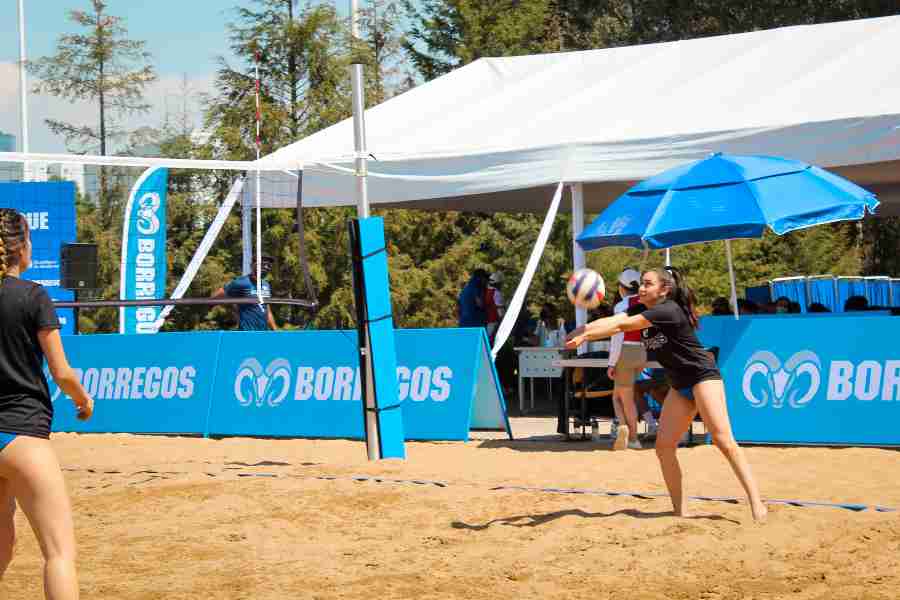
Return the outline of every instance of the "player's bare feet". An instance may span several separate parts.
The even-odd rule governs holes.
[[[753,518],[756,523],[761,523],[765,522],[768,512],[768,510],[764,503],[760,502],[756,503],[751,503],[751,510]]]

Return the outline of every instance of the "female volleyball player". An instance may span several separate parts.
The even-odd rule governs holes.
[[[692,292],[676,269],[667,268],[646,271],[642,276],[639,292],[640,303],[621,314],[597,320],[575,330],[568,336],[567,347],[574,348],[585,342],[609,337],[620,332],[641,330],[641,339],[647,350],[652,350],[657,360],[665,369],[672,386],[664,402],[656,444],[656,451],[676,515],[687,515],[686,501],[683,495],[681,469],[676,456],[678,441],[690,426],[698,411],[712,437],[713,441],[729,462],[747,495],[753,518],[762,521],[767,513],[745,455],[734,439],[728,415],[722,378],[711,355],[703,349],[694,332],[698,324]]]
[[[20,279],[20,274],[30,266],[32,250],[29,228],[25,216],[12,209],[0,208],[0,578],[12,559],[15,538],[14,513],[18,502],[36,534],[44,559],[44,589],[47,598],[70,600],[79,596],[75,564],[75,544],[71,509],[61,470],[49,438],[53,409],[47,382],[42,371],[45,356],[52,376],[62,390],[74,399],[80,420],[89,418],[93,410],[93,400],[85,391],[67,362],[59,332],[60,325],[50,298],[40,285]]]

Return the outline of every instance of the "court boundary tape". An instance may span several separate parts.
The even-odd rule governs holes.
[[[240,478],[254,477],[267,478],[284,478],[307,479],[325,481],[349,481],[363,483],[383,483],[397,485],[410,485],[429,486],[441,488],[458,487],[485,488],[479,484],[459,483],[417,478],[413,479],[401,479],[371,475],[318,475],[284,474],[265,472],[242,472],[234,474]],[[536,487],[512,485],[495,485],[486,489],[493,492],[503,491],[617,497],[628,497],[647,500],[669,498],[669,494],[658,492],[641,492],[598,490],[578,488],[550,487]],[[763,500],[766,505],[783,505],[804,508],[836,508],[858,512],[869,511],[883,513],[900,512],[900,509],[883,506],[857,503],[828,502],[773,498]],[[696,495],[687,497],[691,500],[735,504],[740,504],[745,501],[736,497]],[[125,474],[114,469],[106,471],[71,467],[61,469],[65,471],[84,471],[103,474]],[[143,470],[130,474],[135,475],[145,473],[177,475],[187,472]],[[230,464],[237,464],[241,466],[263,466],[264,462],[257,464],[225,463],[226,467]],[[289,463],[271,463],[264,466],[294,466]],[[156,478],[151,476],[145,483]],[[206,472],[206,474],[215,477],[216,475]]]
[[[626,492],[572,488],[544,487],[535,487],[508,485],[502,485],[487,488],[491,491],[520,491],[536,493],[545,493],[617,497],[622,496],[648,500],[669,497],[667,493],[645,492]],[[899,509],[882,506],[854,503],[835,503],[786,499],[765,499],[764,503],[770,505],[785,505],[804,508],[820,507],[825,508],[838,508],[858,512],[863,512],[869,510],[876,512],[897,512]],[[451,487],[451,483],[421,479],[395,479],[376,476],[354,475],[352,476],[297,476],[304,478],[310,478],[322,480],[343,480],[361,482],[400,484],[429,485],[442,488]],[[736,497],[696,495],[687,497],[691,500],[739,504],[744,501]],[[474,484],[461,484],[473,487],[481,487]]]

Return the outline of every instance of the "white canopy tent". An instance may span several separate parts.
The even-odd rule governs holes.
[[[676,42],[556,54],[481,59],[366,111],[366,142],[370,155],[367,196],[372,204],[419,209],[523,212],[548,210],[542,233],[560,208],[561,182],[572,184],[573,239],[583,229],[585,212],[599,212],[637,181],[713,152],[784,156],[828,168],[877,193],[882,203],[880,214],[900,214],[900,63],[890,58],[900,55],[900,16],[786,28]],[[303,162],[302,195],[305,206],[353,205],[356,185],[353,121],[349,119],[263,157],[261,164]],[[294,206],[299,178],[287,173],[267,180],[261,199],[262,206]],[[499,331],[497,347],[502,344],[520,306],[543,247],[541,234]],[[584,253],[573,241],[575,269],[584,265]],[[577,310],[577,323],[585,323],[585,311]]]
[[[737,154],[765,154],[789,157],[828,168],[875,192],[883,203],[880,214],[900,214],[900,63],[892,59],[900,54],[900,20],[900,16],[809,26],[802,26],[668,43],[545,55],[481,59],[366,111],[367,147],[376,160],[369,160],[369,200],[375,204],[442,210],[545,211],[558,181],[583,184],[584,210],[598,212],[636,181],[715,151]],[[353,125],[349,119],[261,158],[263,164],[305,163],[302,200],[306,206],[352,205],[355,199]],[[262,206],[294,206],[297,177],[286,173],[283,179],[267,178],[262,193]]]

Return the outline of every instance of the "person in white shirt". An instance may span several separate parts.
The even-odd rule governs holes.
[[[499,272],[495,272],[490,275],[485,294],[485,304],[487,315],[487,332],[492,344],[501,319],[502,319],[505,312],[504,300],[499,287],[502,282],[502,276]]]
[[[616,436],[613,445],[613,450],[636,449],[643,448],[637,436],[637,411],[634,395],[634,384],[648,359],[640,338],[640,331],[618,333],[612,337],[610,345],[608,375],[614,381],[613,406],[617,419]],[[638,292],[640,284],[640,272],[627,267],[618,277],[618,291],[622,300],[614,306],[614,314],[626,313],[631,306],[638,303]]]

